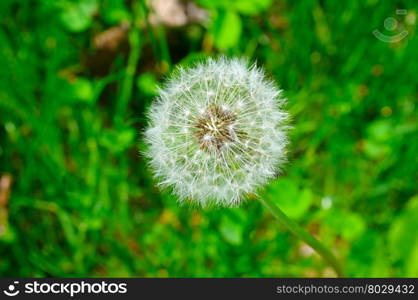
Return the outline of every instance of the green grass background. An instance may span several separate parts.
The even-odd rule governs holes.
[[[242,56],[258,62],[285,91],[294,129],[290,133],[289,162],[280,178],[271,182],[262,193],[262,197],[270,197],[288,214],[331,249],[342,262],[348,277],[418,276],[417,110],[418,82],[417,1],[345,1],[199,0],[196,4],[205,9],[207,18],[176,27],[148,22],[152,9],[148,2],[108,0],[1,0],[0,5],[0,178],[13,178],[12,186],[0,192],[0,276],[66,276],[231,277],[334,276],[332,270],[304,244],[279,225],[259,202],[251,199],[239,208],[221,208],[201,209],[179,205],[167,191],[158,190],[139,150],[144,147],[141,135],[146,123],[144,115],[157,92],[156,88],[176,65],[191,65],[196,60],[215,55]],[[372,31],[376,29],[389,36],[403,30],[387,31],[382,24],[387,17],[395,17],[410,34],[398,43],[385,43],[374,37]],[[396,15],[396,9],[408,9],[407,15]]]

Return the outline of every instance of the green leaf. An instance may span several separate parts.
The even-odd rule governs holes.
[[[89,28],[92,22],[93,15],[97,10],[98,7],[97,0],[83,0],[69,6],[65,8],[61,14],[61,21],[66,29],[72,32],[81,32]]]
[[[131,16],[125,4],[125,1],[117,0],[109,0],[104,3],[103,2],[103,6],[101,10],[101,14],[106,22],[110,24],[118,24],[123,21],[127,21],[130,20]]]
[[[375,141],[381,142],[385,142],[390,139],[393,135],[394,131],[393,125],[390,121],[386,120],[379,120],[372,122],[367,128],[367,136],[371,139]]]
[[[118,153],[125,150],[129,147],[134,144],[135,135],[135,131],[129,128],[118,130],[119,131],[113,130],[106,130],[102,135],[99,140],[100,145],[108,149],[113,153]]]
[[[367,156],[374,159],[382,157],[390,153],[391,149],[389,146],[382,143],[378,143],[373,141],[374,140],[366,140],[364,143],[364,151]]]
[[[252,16],[256,15],[268,9],[271,5],[273,1],[274,0],[242,0],[238,1],[235,1],[232,3],[234,8],[240,13],[247,15]]]
[[[345,240],[351,241],[359,237],[363,233],[366,228],[366,224],[361,216],[355,213],[342,211],[335,209],[330,211],[324,218],[323,222],[337,234],[340,234]]]
[[[146,95],[154,96],[157,95],[158,85],[157,79],[153,73],[144,73],[139,76],[137,80],[137,86],[140,92]]]
[[[198,3],[202,6],[209,9],[230,10],[234,10],[245,15],[253,16],[258,14],[268,9],[272,5],[273,0],[198,0]]]
[[[225,11],[221,10],[215,18],[212,30],[213,35],[214,39],[214,43],[217,48],[221,50],[226,50],[233,47],[237,45],[241,35],[242,27],[241,20],[238,14],[232,11]]]
[[[365,140],[364,147],[365,154],[372,158],[379,158],[384,156],[390,154],[391,150],[390,144],[388,143],[394,135],[394,129],[393,124],[387,120],[378,120],[373,122],[367,127],[366,131],[367,135],[367,139]]]
[[[227,216],[223,216],[220,223],[219,229],[222,236],[225,240],[231,244],[235,245],[239,245],[242,244],[243,238],[243,229],[241,224],[236,221],[238,220],[232,220],[231,217]]]
[[[197,0],[198,4],[206,8],[216,9],[219,8],[227,8],[226,3],[230,2],[229,1],[221,0]]]
[[[406,269],[408,273],[403,275],[416,277],[418,274],[418,216],[418,195],[410,199],[405,209],[393,222],[388,233],[389,249],[390,247],[391,258],[394,262],[401,261]]]
[[[390,277],[389,268],[389,262],[387,258],[387,253],[382,236],[379,232],[372,230],[368,230],[352,241],[352,247],[347,260],[347,266],[348,276],[365,277]]]
[[[93,95],[94,93],[93,84],[88,79],[82,78],[77,78],[77,80],[72,84],[74,96],[78,101],[83,102],[90,102],[94,99]]]
[[[295,182],[289,179],[285,178],[276,181],[269,185],[266,192],[266,197],[270,197],[288,216],[293,218],[298,219],[302,218],[308,210],[313,200],[313,194],[311,190],[307,188],[300,189]]]

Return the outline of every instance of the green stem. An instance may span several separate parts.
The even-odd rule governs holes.
[[[151,25],[149,21],[149,11],[147,6],[145,2],[145,0],[140,0],[140,4],[144,14],[145,23],[146,25],[151,44],[152,51],[157,60],[160,61],[161,59],[161,54],[158,48],[158,44]]]
[[[134,19],[133,19],[131,31],[129,33],[130,52],[129,55],[124,79],[121,86],[121,90],[119,99],[116,105],[116,112],[114,116],[115,121],[119,121],[123,118],[131,96],[132,94],[133,83],[137,65],[140,57],[141,46],[140,33],[139,28],[137,24],[138,19],[140,19],[139,7],[137,2],[133,2],[133,12]]]
[[[299,225],[288,217],[271,199],[265,198],[259,198],[260,202],[267,207],[278,221],[284,226],[310,246],[327,262],[332,266],[336,273],[338,277],[344,277],[343,269],[338,261],[333,254],[316,239]]]
[[[151,25],[148,19],[149,14],[149,10],[145,2],[145,0],[141,0],[140,2],[142,10],[144,11],[145,16],[145,20],[148,31],[152,49],[159,63],[163,63],[163,74],[171,69],[172,65],[168,43],[164,27],[160,23],[156,27],[156,36]]]
[[[166,64],[167,64],[168,69],[171,69],[171,59],[168,44],[164,28],[163,26],[159,25],[158,30],[158,36],[160,44],[161,56],[162,61]]]

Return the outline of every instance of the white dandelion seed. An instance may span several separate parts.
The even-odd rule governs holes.
[[[226,206],[237,206],[247,194],[254,193],[270,179],[278,174],[281,165],[285,160],[285,148],[287,143],[286,124],[288,113],[282,110],[285,100],[274,83],[266,79],[262,70],[254,66],[248,67],[246,60],[220,58],[208,60],[188,69],[179,68],[162,89],[159,96],[151,107],[149,115],[149,126],[145,133],[145,137],[148,147],[145,153],[149,159],[152,168],[161,185],[170,186],[181,201],[191,201],[204,206],[213,203]]]

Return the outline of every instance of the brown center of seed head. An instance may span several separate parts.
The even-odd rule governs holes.
[[[195,133],[199,144],[202,150],[216,151],[220,151],[227,143],[235,141],[237,138],[237,133],[234,128],[234,124],[236,120],[236,115],[231,111],[216,105],[210,105],[202,115],[198,117],[195,126],[197,129]]]

